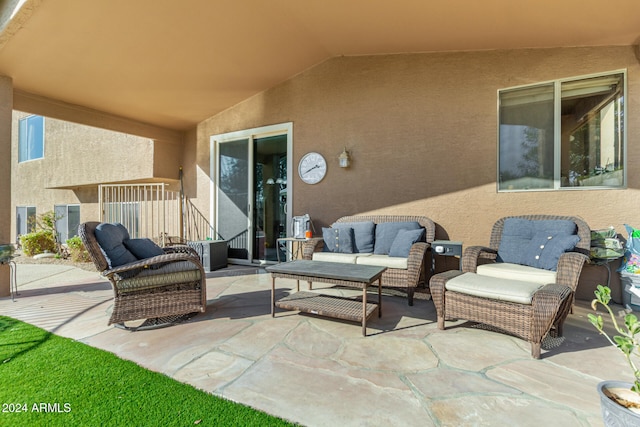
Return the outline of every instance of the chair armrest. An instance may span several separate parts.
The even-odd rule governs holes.
[[[162,248],[165,253],[166,254],[181,253],[188,254],[192,256],[197,257],[199,260],[199,256],[196,250],[189,246],[185,245],[176,245],[172,246],[167,246]]]
[[[479,259],[486,259],[495,260],[497,256],[497,251],[488,247],[482,246],[470,246],[465,249],[462,259],[462,271],[476,273],[477,268]]]
[[[566,252],[560,256],[557,267],[557,276],[556,283],[567,286],[574,292],[576,290],[582,269],[585,263],[589,262],[589,257],[584,254],[576,252]]]
[[[315,238],[310,238],[302,242],[302,256],[304,260],[311,260],[314,252],[318,252],[322,249],[324,245],[324,241],[322,237],[313,237]]]
[[[420,279],[420,273],[424,265],[425,261],[425,256],[430,244],[425,242],[416,242],[411,246],[407,261],[407,268],[408,274],[407,283],[417,286]]]
[[[180,261],[188,261],[194,263],[197,268],[202,268],[198,256],[184,252],[178,252],[174,253],[170,253],[140,260],[119,266],[112,269],[105,270],[101,275],[109,278],[116,274],[118,274],[132,270],[148,268],[154,265]]]
[[[550,284],[546,284],[535,293],[532,300],[533,312],[532,326],[535,340],[541,340],[555,322],[562,322],[568,313],[572,300],[571,295],[574,293],[570,287],[555,283]]]

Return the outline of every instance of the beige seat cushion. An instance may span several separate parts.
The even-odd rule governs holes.
[[[341,263],[356,264],[356,257],[360,255],[367,255],[365,254],[351,254],[345,253],[323,252],[314,252],[312,256],[312,260],[317,261],[336,262]]]
[[[389,257],[388,255],[366,254],[370,256],[358,256],[356,260],[356,264],[375,266],[382,266],[395,269],[408,269],[408,258],[400,257]],[[357,255],[363,255],[362,253]]]
[[[493,263],[491,264],[478,265],[476,273],[479,275],[487,276],[505,279],[530,282],[541,284],[555,283],[556,281],[557,272],[533,267],[510,263]]]
[[[479,297],[530,305],[535,292],[543,286],[543,284],[532,282],[521,281],[487,276],[471,273],[465,273],[447,281],[445,285],[446,290]]]

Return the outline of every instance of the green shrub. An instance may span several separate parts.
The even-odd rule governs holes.
[[[66,243],[69,249],[70,256],[72,261],[77,262],[92,262],[88,252],[79,236],[75,236],[67,240]]]
[[[23,253],[28,256],[32,256],[46,252],[56,253],[56,245],[53,231],[48,230],[42,230],[20,236],[20,240]]]

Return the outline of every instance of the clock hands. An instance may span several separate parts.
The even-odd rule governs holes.
[[[320,167],[317,163],[316,165],[312,167],[304,172],[305,175],[311,171]]]

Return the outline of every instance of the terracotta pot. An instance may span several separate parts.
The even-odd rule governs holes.
[[[598,384],[597,388],[601,401],[601,408],[604,425],[608,427],[613,427],[640,426],[640,414],[637,413],[630,410],[611,399],[605,394],[604,390],[614,388],[631,389],[632,385],[631,383],[616,381],[603,381]]]

